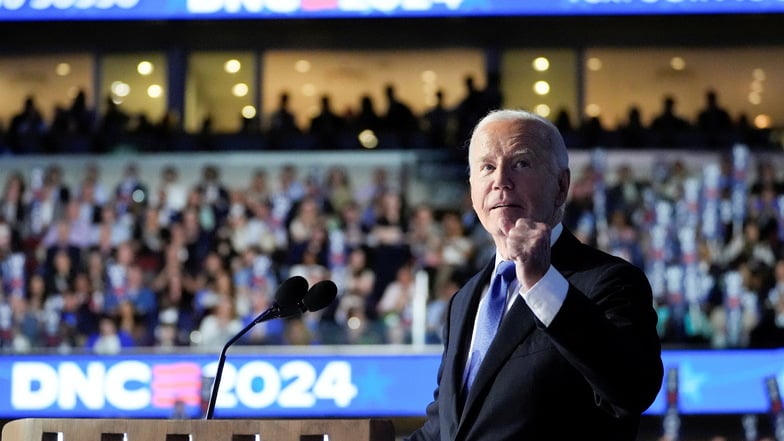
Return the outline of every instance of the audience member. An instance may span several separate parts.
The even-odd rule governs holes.
[[[641,112],[638,106],[631,106],[628,111],[627,119],[619,128],[621,146],[627,148],[641,148],[647,146],[647,132],[641,117]]]
[[[208,164],[203,167],[200,181],[196,184],[196,191],[200,193],[202,208],[211,211],[210,217],[210,221],[201,225],[208,230],[212,231],[223,225],[229,213],[230,207],[229,192],[221,178],[219,169],[216,165]]]
[[[336,310],[334,314],[334,319],[337,324],[342,327],[350,326],[349,319],[360,313],[357,309],[361,307],[361,318],[366,319],[364,314],[365,306],[373,292],[375,284],[375,273],[369,265],[367,253],[365,249],[358,247],[349,252],[345,279],[342,284],[343,288],[339,293],[339,296],[336,302]]]
[[[198,327],[199,336],[196,341],[196,345],[207,350],[211,350],[216,351],[221,349],[227,341],[239,332],[243,327],[242,322],[236,313],[232,297],[226,296],[219,296],[216,300],[214,305],[201,321]]]
[[[705,94],[705,105],[699,112],[697,118],[697,127],[703,134],[705,144],[710,147],[716,147],[720,145],[729,145],[730,136],[730,131],[732,128],[732,121],[728,111],[719,106],[717,92],[710,88]]]
[[[23,109],[12,117],[7,133],[8,141],[13,153],[40,153],[43,147],[43,141],[47,128],[40,111],[37,107],[34,96],[28,96],[24,102]]]
[[[278,149],[285,147],[287,139],[292,136],[297,135],[301,133],[296,121],[296,118],[289,108],[290,99],[290,95],[286,90],[279,94],[278,108],[269,116],[269,123],[268,134],[271,147]]]
[[[359,112],[351,119],[350,124],[352,134],[357,135],[366,130],[373,131],[377,136],[383,127],[383,123],[382,119],[375,110],[375,106],[372,97],[366,94],[361,96]]]
[[[397,269],[396,277],[386,286],[377,305],[377,314],[383,322],[386,329],[386,339],[388,343],[401,344],[410,341],[413,302],[415,290],[414,277],[414,270],[410,264],[404,264]]]
[[[391,84],[387,84],[384,89],[387,102],[387,108],[382,120],[383,127],[386,139],[392,139],[392,144],[388,147],[397,148],[411,148],[414,135],[418,128],[418,121],[410,106],[399,99],[396,93],[395,87]]]
[[[423,114],[421,125],[427,139],[428,145],[433,148],[444,148],[452,145],[453,141],[450,132],[452,128],[452,115],[450,111],[445,105],[445,92],[440,89],[435,92],[435,104]],[[457,152],[461,150],[455,148],[453,151]]]
[[[683,147],[682,142],[682,136],[691,126],[688,121],[683,118],[676,113],[676,99],[670,95],[666,95],[663,100],[663,107],[661,113],[654,117],[650,127],[655,133],[657,137],[655,147]]]
[[[465,89],[463,97],[455,109],[456,127],[456,137],[455,141],[458,146],[464,146],[467,142],[474,126],[482,114],[482,94],[480,89],[476,85],[474,75],[466,75],[463,82]]]
[[[123,348],[133,347],[134,343],[130,334],[120,329],[116,320],[110,317],[105,316],[100,318],[99,323],[99,329],[98,333],[91,335],[87,340],[85,346],[97,354],[104,355],[115,355],[120,353]]]
[[[10,227],[10,233],[18,240],[21,236],[26,219],[26,203],[25,199],[26,193],[26,184],[24,176],[20,171],[13,171],[7,175],[4,185],[2,195],[0,195],[0,219],[3,219]]]
[[[97,153],[107,152],[114,148],[119,140],[128,132],[131,118],[128,114],[124,112],[110,95],[105,101],[105,111],[99,121],[97,130],[94,141],[93,151]]]
[[[315,138],[318,148],[336,148],[338,137],[346,128],[346,121],[340,116],[332,110],[331,99],[328,95],[322,95],[320,102],[321,104],[319,113],[311,119],[308,131],[309,134]]]

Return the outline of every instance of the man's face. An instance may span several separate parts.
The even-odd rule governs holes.
[[[566,200],[569,182],[569,171],[559,172],[546,137],[546,128],[538,121],[497,121],[486,124],[472,139],[469,152],[470,182],[472,203],[481,223],[493,237],[499,248],[508,231],[520,217],[554,226],[559,220],[558,209]]]

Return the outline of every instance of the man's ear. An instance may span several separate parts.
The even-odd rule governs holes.
[[[560,172],[558,179],[559,190],[556,201],[556,206],[560,206],[565,204],[568,194],[570,183],[570,169],[566,168]]]

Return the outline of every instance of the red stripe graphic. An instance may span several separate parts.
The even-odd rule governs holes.
[[[170,364],[158,364],[153,366],[152,371],[153,375],[151,384],[152,396],[152,403],[153,407],[166,408],[172,407],[176,400],[180,400],[189,405],[200,405],[201,401],[201,388],[202,384],[201,373],[201,368],[198,364],[192,363],[174,363]]]

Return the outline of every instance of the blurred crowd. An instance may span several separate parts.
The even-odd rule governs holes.
[[[262,117],[239,117],[240,129],[235,133],[216,133],[210,117],[205,117],[199,130],[193,134],[183,131],[180,116],[174,111],[166,112],[159,121],[152,121],[144,114],[130,114],[111,97],[107,97],[100,114],[90,106],[84,91],[79,92],[68,106],[56,106],[51,121],[45,121],[33,95],[28,96],[19,111],[12,116],[5,128],[0,123],[0,152],[19,154],[104,153],[121,148],[143,151],[288,150],[384,148],[397,149],[436,149],[463,145],[479,117],[503,105],[503,96],[496,77],[490,75],[484,88],[478,88],[472,76],[466,76],[458,104],[450,107],[444,103],[444,90],[435,91],[435,104],[421,113],[414,112],[411,106],[399,97],[394,84],[384,85],[384,103],[375,102],[367,93],[358,97],[356,106],[340,110],[334,109],[330,95],[321,96],[318,112],[303,123],[302,115],[295,115],[290,108],[290,94],[280,90],[277,106]],[[687,118],[678,112],[676,96],[663,95],[661,108],[657,113],[643,116],[639,107],[631,106],[625,119],[615,127],[604,127],[600,116],[572,115],[566,110],[555,111],[553,119],[572,148],[696,148],[707,149],[728,148],[736,143],[742,143],[756,149],[780,148],[781,142],[768,120],[759,125],[743,113],[734,114],[722,105],[716,91],[707,89],[705,100],[697,115]]]
[[[293,163],[274,170],[259,169],[247,177],[247,185],[226,185],[219,165],[205,164],[194,182],[183,182],[176,164],[162,165],[158,182],[143,182],[136,164],[129,161],[115,187],[107,187],[97,164],[86,164],[75,186],[65,184],[61,167],[56,162],[44,169],[20,170],[7,176],[0,199],[0,347],[9,352],[81,348],[109,354],[133,347],[177,348],[185,346],[214,351],[272,304],[278,284],[295,274],[305,277],[311,286],[322,279],[333,279],[339,288],[337,301],[321,312],[258,324],[239,344],[374,344],[411,342],[417,282],[426,280],[426,342],[440,344],[440,331],[448,299],[465,280],[494,255],[492,243],[477,221],[467,197],[448,208],[407,203],[405,175],[391,174],[379,163],[368,182],[358,183],[348,168],[337,166],[305,175]],[[746,148],[727,150],[719,162],[691,169],[676,157],[656,163],[648,177],[626,164],[608,170],[606,152],[595,150],[585,168],[573,171],[573,181],[564,224],[583,240],[601,247],[645,269],[654,290],[661,337],[666,345],[696,347],[784,347],[784,182],[776,162],[755,158]]]

